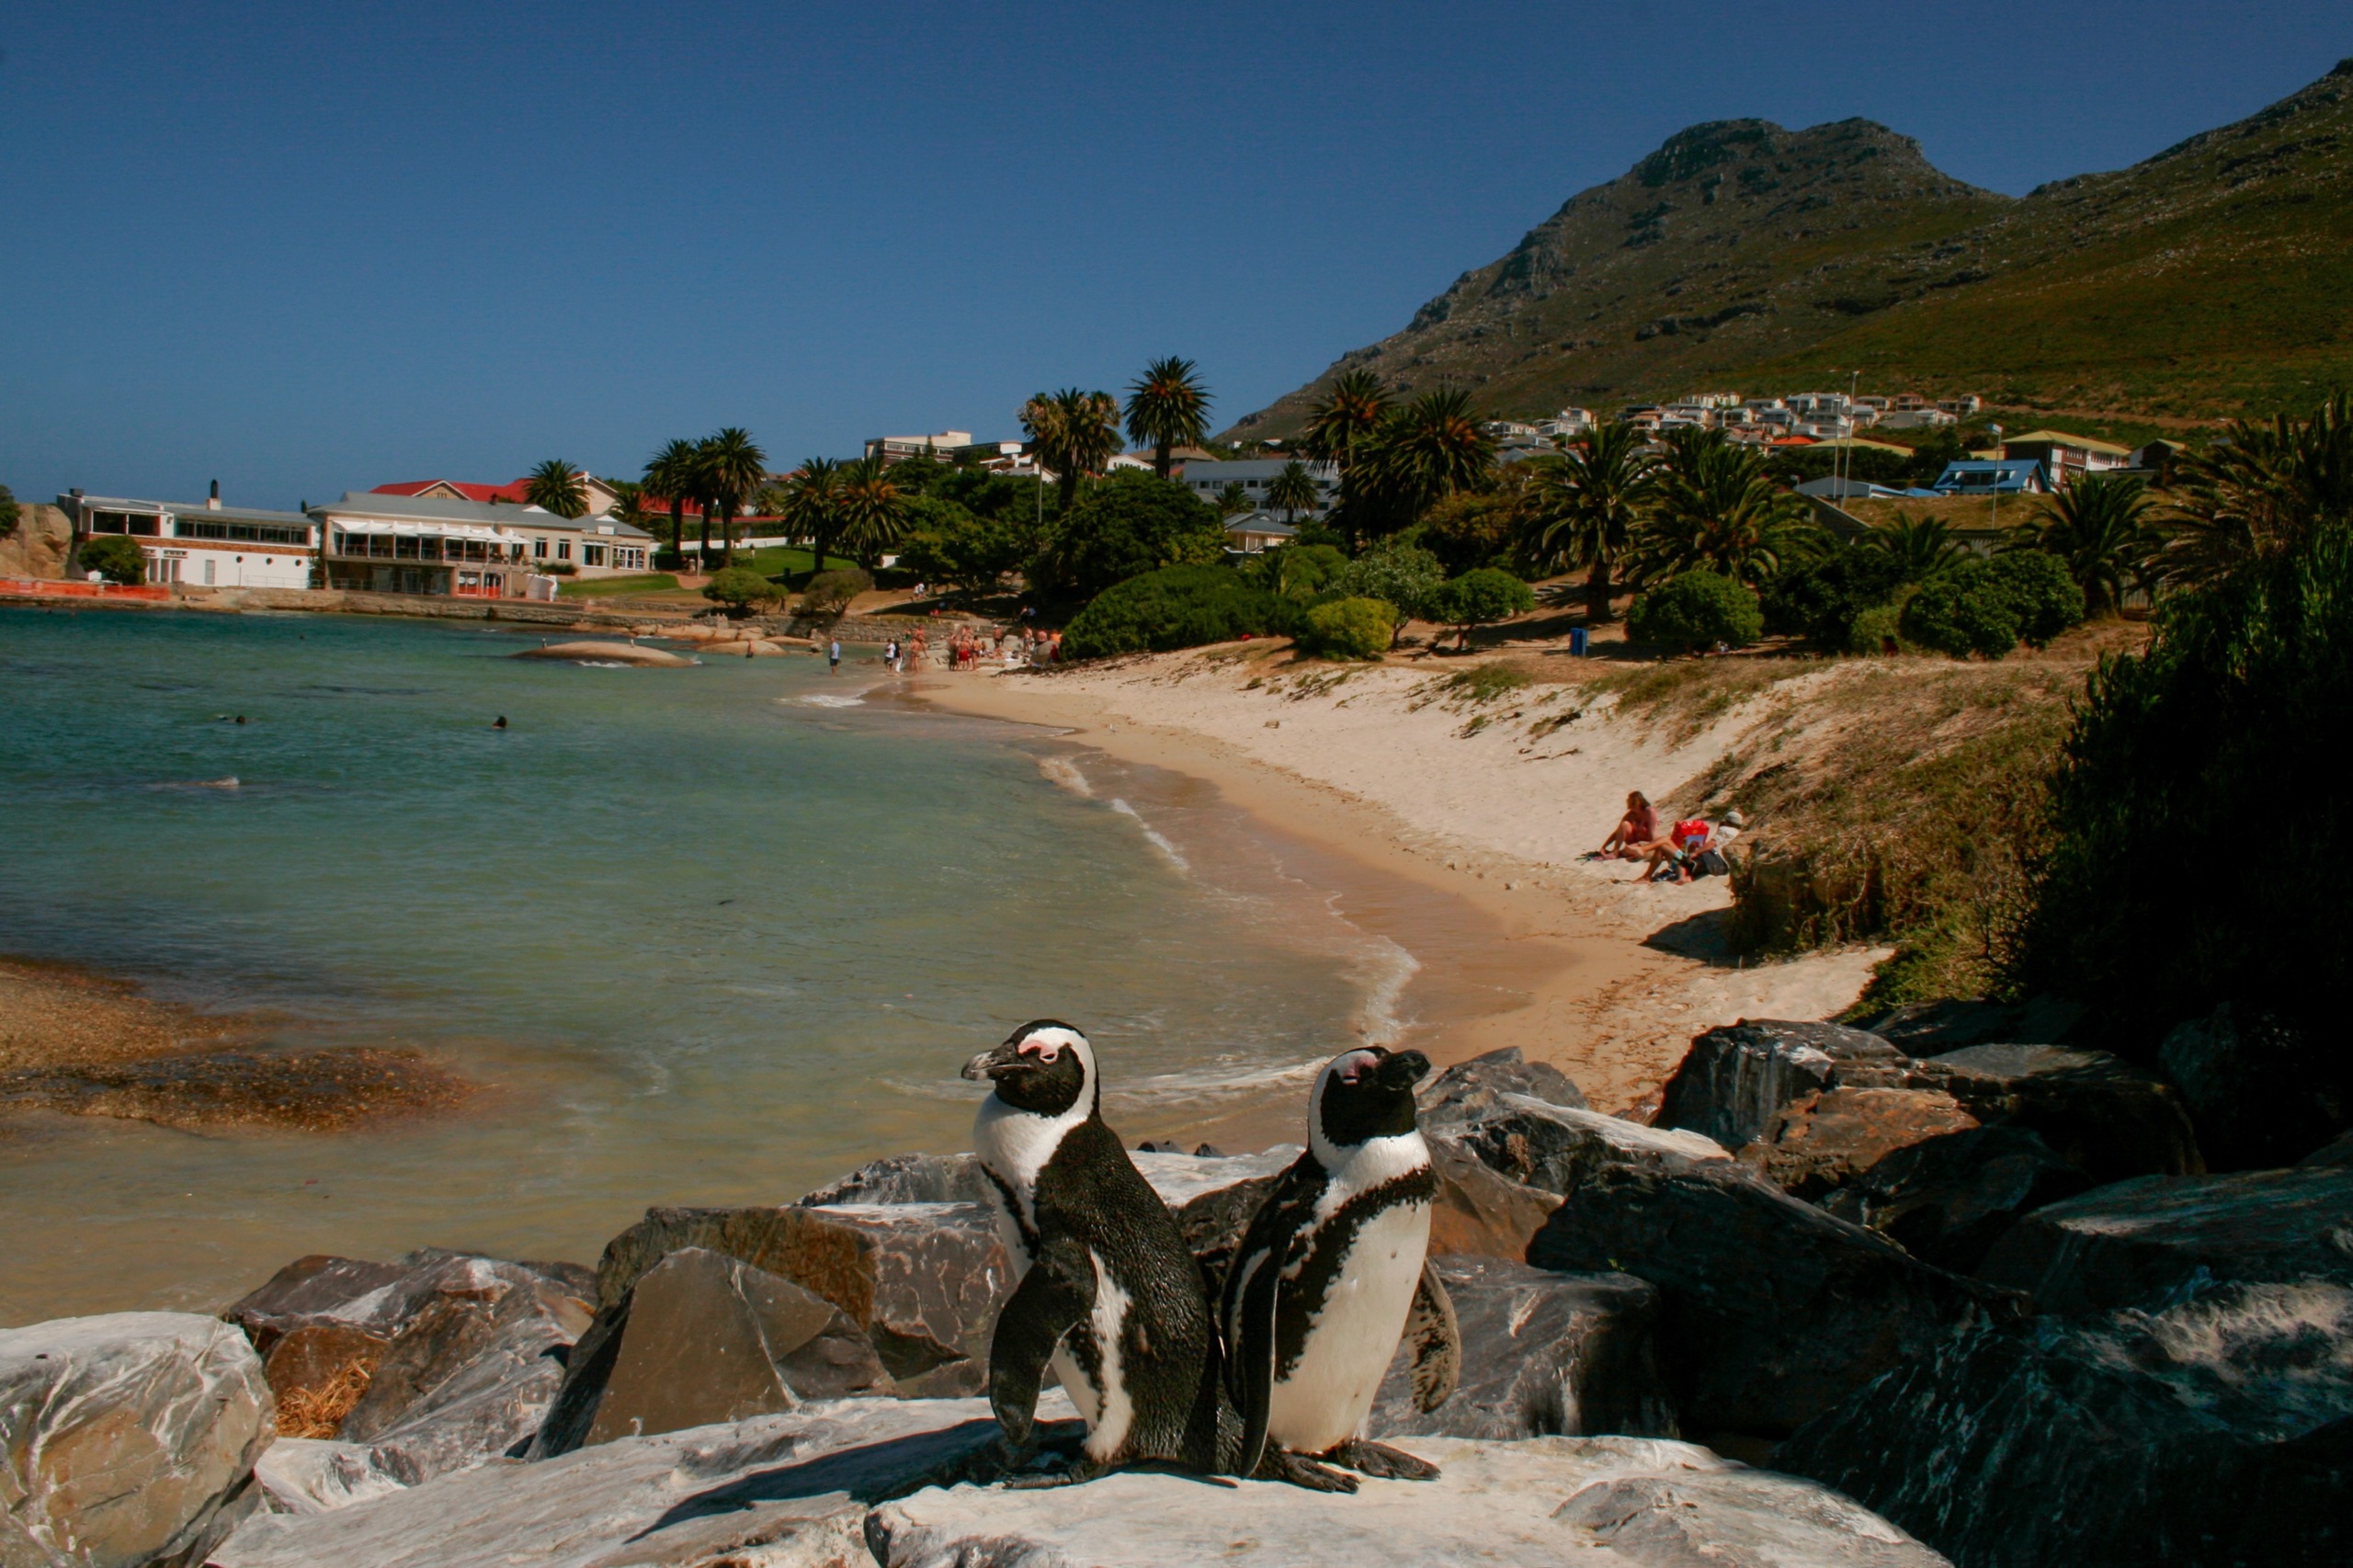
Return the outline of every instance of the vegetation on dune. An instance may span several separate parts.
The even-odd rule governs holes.
[[[11,489],[4,484],[0,484],[0,539],[9,538],[15,531],[20,519],[20,507]]]
[[[1925,584],[1904,603],[1898,624],[1904,641],[1956,657],[2002,658],[2022,642],[2038,648],[2084,619],[2083,595],[2059,559],[2038,550],[2005,552],[1989,559],[1966,558]]]
[[[1375,597],[1348,597],[1316,605],[1307,610],[1298,637],[1302,649],[1325,658],[1346,660],[1378,660],[1392,643],[1398,614],[1394,606]]]
[[[1658,463],[1631,425],[1608,425],[1594,431],[1589,438],[1539,472],[1527,555],[1540,569],[1559,567],[1587,572],[1586,589],[1588,624],[1611,620],[1611,599],[1617,578],[1632,552],[1636,531],[1658,486]]]
[[[1041,594],[1058,598],[1091,598],[1125,579],[1165,566],[1184,564],[1207,565],[1222,562],[1226,542],[1218,512],[1178,483],[1130,470],[1092,484],[1076,503],[1058,516],[1030,570],[1031,586]]]
[[[1459,648],[1468,649],[1470,632],[1476,627],[1495,623],[1534,608],[1533,594],[1524,580],[1498,569],[1482,567],[1443,583],[1431,594],[1424,609],[1430,618],[1456,631]]]
[[[1746,647],[1763,635],[1763,612],[1756,597],[1745,585],[1714,569],[1701,567],[1682,573],[1637,596],[1629,615],[1628,634],[1632,642],[1657,644],[1682,652],[1698,652],[1718,647]]]
[[[1233,640],[1244,636],[1288,633],[1297,625],[1297,608],[1222,566],[1179,563],[1131,576],[1104,590],[1069,623],[1063,646],[1066,656],[1082,660],[1132,653],[1165,651]]]
[[[798,608],[802,615],[814,619],[832,619],[845,613],[858,596],[873,589],[873,579],[863,570],[852,568],[817,573],[803,588]]]

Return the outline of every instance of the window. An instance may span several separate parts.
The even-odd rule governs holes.
[[[543,537],[532,540],[531,547],[532,558],[536,560],[546,560],[548,550],[548,542]]]
[[[191,520],[183,517],[176,523],[176,537],[224,540],[302,545],[310,542],[307,528]]]
[[[606,547],[600,544],[584,543],[583,550],[583,563],[591,566],[600,566],[605,564]]]
[[[571,557],[571,540],[557,540],[556,551],[556,558],[560,561],[568,561]]]

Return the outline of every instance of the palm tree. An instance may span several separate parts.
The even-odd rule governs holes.
[[[1646,578],[1670,576],[1699,567],[1752,583],[1779,570],[1782,551],[1793,542],[1803,517],[1803,503],[1777,486],[1768,473],[1762,453],[1730,442],[1718,431],[1677,431],[1668,444],[1655,512],[1636,540],[1637,567]]]
[[[1540,564],[1589,568],[1586,587],[1587,623],[1606,623],[1612,619],[1613,574],[1628,556],[1644,509],[1658,487],[1658,463],[1634,426],[1615,424],[1596,427],[1582,446],[1569,449],[1557,460],[1543,460],[1533,483],[1532,526],[1529,554]]]
[[[2005,548],[2041,549],[2060,558],[2083,591],[2087,614],[2099,614],[2118,610],[2130,579],[2137,578],[2151,551],[2149,519],[2152,507],[2141,481],[2109,474],[2082,477],[2040,506],[2036,517],[2015,531]]]
[[[526,490],[526,503],[569,520],[584,517],[588,509],[584,473],[563,460],[551,459],[537,465],[529,473]]]
[[[649,460],[642,472],[646,492],[666,503],[671,518],[671,553],[675,560],[683,554],[683,509],[688,501],[694,498],[699,482],[696,469],[698,453],[694,442],[674,437]]]
[[[847,463],[841,469],[837,487],[837,505],[844,544],[868,572],[873,570],[881,554],[905,534],[906,499],[879,456],[870,456]]]
[[[1392,415],[1373,438],[1369,451],[1359,447],[1358,459],[1370,483],[1362,489],[1378,520],[1401,528],[1409,522],[1427,505],[1461,490],[1481,488],[1490,477],[1495,464],[1495,444],[1464,392],[1449,388],[1426,392]]]
[[[833,459],[812,457],[786,480],[779,512],[792,535],[811,538],[813,550],[813,575],[824,570],[825,558],[840,529],[839,481],[842,465]]]
[[[1074,501],[1080,476],[1100,472],[1110,457],[1120,449],[1118,403],[1108,393],[1069,388],[1056,392],[1038,394],[1022,406],[1020,420],[1040,461],[1058,475],[1060,506],[1066,512]]]
[[[1266,500],[1268,506],[1281,509],[1285,524],[1291,525],[1299,512],[1315,510],[1321,501],[1321,491],[1313,475],[1304,464],[1295,460],[1288,462],[1267,487]]]
[[[1170,477],[1173,447],[1178,444],[1199,444],[1207,438],[1206,419],[1211,398],[1196,376],[1196,366],[1191,360],[1172,357],[1153,361],[1131,387],[1126,410],[1127,432],[1133,440],[1153,445],[1155,474],[1164,479]]]
[[[649,532],[650,515],[644,510],[645,492],[640,483],[625,480],[606,481],[614,493],[616,499],[612,515],[616,520]]]
[[[1302,436],[1303,449],[1310,458],[1336,463],[1344,482],[1359,449],[1384,427],[1392,409],[1391,398],[1378,376],[1368,370],[1349,370],[1336,378],[1326,394],[1313,405]]]
[[[2291,551],[2324,523],[2353,520],[2353,397],[2338,392],[2305,421],[2280,415],[2267,425],[2240,421],[2209,449],[2178,460],[2176,475],[2188,498],[2169,517],[2167,532],[2148,564],[2157,581],[2166,587],[2200,587],[2218,582],[2245,564]]]
[[[1859,546],[1886,555],[1897,565],[1903,584],[1924,584],[1959,563],[1966,555],[1965,550],[1951,539],[1949,525],[1936,518],[1917,518],[1899,511],[1889,524],[1875,527],[1858,540]]]
[[[734,519],[747,500],[757,494],[765,483],[767,457],[747,431],[740,427],[723,427],[699,445],[700,467],[706,503],[706,517],[714,509],[720,516],[722,544],[722,566],[732,564]]]

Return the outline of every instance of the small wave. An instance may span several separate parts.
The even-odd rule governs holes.
[[[1188,860],[1168,839],[1154,828],[1123,798],[1113,798],[1110,802],[1111,808],[1135,821],[1146,839],[1164,854],[1178,871],[1189,875],[1192,869]]]
[[[1368,936],[1363,952],[1351,968],[1352,976],[1364,990],[1354,1021],[1355,1029],[1369,1043],[1389,1045],[1401,1037],[1411,1021],[1399,1014],[1404,991],[1422,965],[1408,949],[1385,936]]]
[[[1044,756],[1037,759],[1040,772],[1051,782],[1084,799],[1093,799],[1094,789],[1081,769],[1068,758],[1056,756]]]
[[[806,705],[833,709],[846,708],[863,705],[863,696],[858,696],[827,693],[808,694],[791,699]]]
[[[583,659],[573,661],[578,667],[622,669],[634,667],[622,662],[602,660]]]
[[[149,788],[162,790],[234,790],[242,788],[240,779],[234,775],[214,779],[169,781],[153,784]]]

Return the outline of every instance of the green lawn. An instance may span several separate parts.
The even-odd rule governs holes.
[[[738,565],[747,564],[763,574],[773,579],[789,574],[796,582],[812,573],[813,552],[804,547],[772,546],[752,551],[738,551]],[[856,561],[828,553],[827,568],[833,570],[853,569],[857,564]]]
[[[666,574],[643,574],[567,581],[559,585],[558,593],[561,598],[600,598],[679,591],[679,585],[676,576]]]

